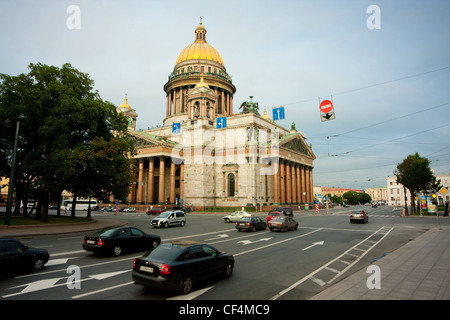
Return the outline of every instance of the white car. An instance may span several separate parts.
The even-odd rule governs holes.
[[[223,217],[223,218],[225,221],[226,222],[235,222],[244,217],[249,217],[253,216],[249,213],[245,211],[237,211],[229,215]]]
[[[133,207],[128,207],[123,210],[125,212],[136,212],[136,209]]]

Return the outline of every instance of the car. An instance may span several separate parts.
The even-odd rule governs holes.
[[[276,230],[280,230],[283,232],[290,230],[297,230],[298,226],[299,226],[298,222],[293,219],[292,217],[286,216],[277,216],[272,218],[268,224],[269,230],[272,231]]]
[[[124,208],[123,212],[136,212],[136,209],[133,207],[126,207],[128,208]]]
[[[125,252],[140,251],[144,251],[151,250],[158,246],[161,242],[161,238],[157,235],[150,235],[135,227],[110,227],[99,230],[93,234],[84,237],[82,246],[85,251],[90,251],[97,255],[104,254],[118,256]]]
[[[220,251],[208,244],[189,241],[173,241],[170,243],[163,243],[152,251],[145,254],[141,257],[134,260],[132,274],[132,279],[135,284],[151,287],[156,287],[165,290],[174,290],[178,291],[182,294],[187,294],[191,292],[196,283],[211,277],[220,275],[226,278],[231,277],[235,262],[232,255]]]
[[[27,269],[37,271],[42,270],[51,257],[46,249],[31,248],[12,238],[0,238],[0,274],[4,275],[9,273],[13,273],[19,270],[25,270]]]
[[[151,208],[153,209],[148,209],[146,212],[147,215],[158,215],[163,212],[165,211],[165,209],[159,208]]]
[[[235,222],[244,217],[250,217],[253,215],[245,211],[235,211],[235,212],[229,215],[223,217],[224,221],[228,223],[231,222]]]
[[[350,222],[352,223],[361,221],[365,223],[369,222],[368,221],[368,216],[366,212],[362,210],[358,211],[352,211],[350,215]]]
[[[157,228],[162,227],[167,228],[170,226],[179,226],[183,227],[185,225],[186,221],[186,216],[184,212],[180,210],[168,210],[170,211],[165,211],[163,212],[153,219],[151,223],[154,228]]]
[[[267,224],[261,218],[252,216],[250,217],[244,217],[240,219],[236,223],[236,228],[238,231],[247,230],[253,231],[253,232],[257,230],[264,230],[267,228]]]

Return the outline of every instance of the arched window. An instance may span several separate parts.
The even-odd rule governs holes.
[[[228,176],[228,197],[234,197],[235,193],[235,175],[233,173],[229,173]]]

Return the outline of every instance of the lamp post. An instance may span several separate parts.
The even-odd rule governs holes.
[[[9,182],[8,193],[7,203],[5,217],[5,225],[10,225],[11,214],[12,200],[14,189],[15,173],[16,169],[17,147],[18,142],[19,134],[20,121],[17,121],[16,125],[16,129],[14,141],[14,146],[13,151],[12,162],[10,178]]]

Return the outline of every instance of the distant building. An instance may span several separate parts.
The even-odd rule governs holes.
[[[388,192],[387,187],[376,187],[372,188],[368,188],[364,189],[364,192],[371,196],[372,202],[376,202],[376,203],[380,202],[385,203],[387,204],[388,198]]]
[[[343,188],[325,187],[314,187],[315,197],[319,202],[323,203],[323,197],[327,196],[329,193],[332,197],[333,196],[343,197],[344,194],[349,191],[353,191],[361,193],[365,191],[358,189]]]
[[[386,178],[387,182],[387,187],[388,205],[398,205],[405,206],[405,194],[406,196],[406,202],[409,207],[410,203],[410,194],[409,190],[405,188],[400,184],[396,182],[396,176],[390,176]],[[436,193],[438,199],[438,203],[441,205],[450,200],[450,174],[440,174],[435,174],[437,180],[441,180],[441,185],[449,191],[445,196],[439,193]]]

